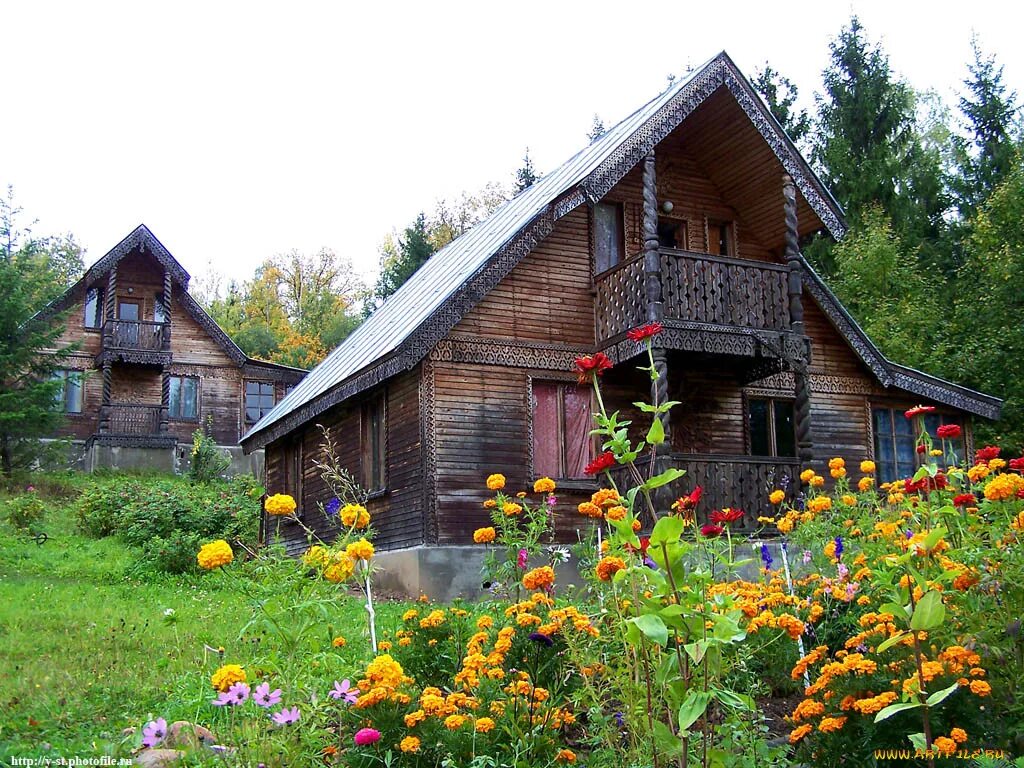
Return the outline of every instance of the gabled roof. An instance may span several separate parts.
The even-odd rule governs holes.
[[[500,207],[488,218],[432,256],[412,277],[243,437],[242,442],[247,449],[262,447],[336,404],[400,372],[414,367],[488,291],[492,289],[551,231],[556,221],[587,202],[596,202],[719,88],[726,87],[796,185],[803,199],[831,235],[838,239],[846,232],[841,207],[822,184],[730,57],[722,52],[613,127],[567,162]],[[850,344],[878,376],[887,361],[856,325],[817,276],[815,298],[830,305],[826,312],[841,331],[848,329],[858,340]]]
[[[181,306],[218,344],[232,361],[239,365],[256,364],[260,366],[292,371],[301,371],[291,367],[249,358],[231,339],[216,322],[195,300],[188,292],[189,274],[144,223],[140,224],[120,242],[86,270],[83,276],[39,313],[41,317],[53,316],[65,311],[77,302],[84,300],[85,292],[103,277],[121,261],[135,252],[146,252],[153,256],[168,272],[176,289],[173,294]]]

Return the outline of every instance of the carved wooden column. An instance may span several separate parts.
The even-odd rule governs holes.
[[[161,403],[159,427],[159,431],[162,435],[168,432],[169,422],[169,410],[170,384],[171,378],[165,365],[162,374],[161,399]]]
[[[788,280],[788,292],[790,315],[790,331],[801,346],[800,353],[792,356],[790,362],[794,370],[795,386],[795,427],[798,456],[803,466],[813,461],[813,444],[811,430],[811,408],[807,369],[809,362],[809,351],[803,341],[805,337],[802,302],[802,268],[800,260],[796,189],[793,179],[788,174],[783,176],[783,187],[785,226],[785,255],[789,269]]]
[[[104,309],[104,314],[105,320],[103,328],[103,342],[104,348],[108,349],[112,346],[113,322],[115,318],[116,306],[117,276],[117,265],[115,264],[108,275]]]
[[[655,159],[653,152],[644,157],[642,183],[643,205],[644,281],[647,322],[662,322],[664,318],[664,310],[662,286],[661,260],[659,251]],[[666,351],[656,346],[652,349],[654,365],[658,377],[651,385],[651,397],[653,402],[662,403],[668,401],[668,376]],[[668,452],[670,444],[670,432],[669,413],[659,415],[665,429],[666,441],[660,448],[662,452]]]
[[[163,291],[162,298],[164,322],[164,326],[162,330],[162,346],[165,351],[170,350],[171,328],[171,315],[172,283],[171,276],[169,271],[165,270],[163,278]]]
[[[99,424],[99,433],[102,434],[108,433],[110,429],[110,417],[112,386],[112,365],[109,360],[105,360],[102,367],[102,397]]]

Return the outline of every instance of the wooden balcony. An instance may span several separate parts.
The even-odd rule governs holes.
[[[784,488],[791,496],[799,491],[799,463],[796,458],[778,457],[756,457],[741,455],[717,455],[672,453],[658,458],[659,471],[670,466],[685,470],[686,474],[672,489],[676,495],[691,492],[697,485],[702,487],[703,495],[698,507],[698,524],[706,523],[711,510],[727,507],[742,509],[745,513],[743,519],[731,527],[735,531],[751,531],[758,528],[757,516],[771,516],[773,508],[768,499],[769,493],[778,488]],[[626,472],[620,469],[616,480],[621,490],[631,487]],[[665,514],[673,500],[666,497],[659,505],[659,514]],[[646,475],[646,461],[637,463]]]
[[[97,357],[97,363],[100,367],[106,362],[122,362],[161,366],[169,363],[171,358],[169,325],[164,322],[121,320],[108,320],[103,327],[101,352]]]
[[[161,416],[162,409],[160,405],[154,405],[123,403],[113,403],[107,406],[101,406],[99,428],[98,433],[92,436],[91,442],[108,445],[116,445],[136,447],[169,447],[176,444],[176,437],[164,431]]]
[[[784,265],[663,248],[659,250],[665,326],[667,333],[658,339],[666,348],[751,355],[758,352],[757,338],[781,346],[781,339],[790,333],[788,286],[788,268]],[[634,258],[599,276],[596,281],[596,334],[599,348],[610,348],[623,341],[626,331],[647,322],[642,256]]]

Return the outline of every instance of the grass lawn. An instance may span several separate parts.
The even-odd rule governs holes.
[[[220,710],[211,711],[209,674],[222,663],[238,663],[286,678],[294,686],[316,691],[334,678],[352,675],[367,653],[363,639],[365,620],[360,601],[320,583],[305,584],[296,610],[293,593],[276,605],[271,590],[261,593],[259,580],[229,579],[215,573],[170,577],[147,573],[136,552],[112,539],[91,539],[76,534],[69,509],[57,503],[42,525],[50,538],[41,545],[0,523],[0,722],[0,758],[38,756],[63,757],[126,753],[124,728],[137,727],[150,718],[183,719],[211,726]],[[405,604],[382,604],[378,626],[384,632],[396,622]],[[307,671],[300,676],[290,665],[302,649]],[[351,641],[345,648],[333,649],[331,639],[344,631]],[[255,623],[249,624],[257,600],[267,607]],[[268,615],[282,627],[279,634],[262,617]],[[274,573],[257,573],[270,584]]]

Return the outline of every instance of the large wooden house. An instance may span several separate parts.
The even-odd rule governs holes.
[[[268,488],[295,496],[309,526],[324,525],[318,506],[328,494],[310,459],[320,456],[321,425],[330,429],[346,463],[368,489],[379,549],[421,551],[417,563],[401,565],[412,588],[439,548],[469,544],[473,529],[487,523],[485,477],[501,471],[517,489],[543,475],[559,481],[559,536],[572,541],[582,523],[574,504],[597,486],[582,471],[596,450],[587,436],[594,406],[589,388],[578,388],[572,370],[575,357],[604,351],[616,365],[604,375],[605,403],[639,425],[645,419],[632,403],[650,397],[650,378],[637,370],[642,347],[626,338],[627,330],[655,320],[665,327],[654,340],[655,363],[662,372],[660,397],[681,401],[667,424],[670,449],[659,460],[688,470],[674,492],[703,485],[707,507],[740,506],[753,518],[766,508],[768,491],[810,464],[820,469],[832,455],[854,462],[873,457],[884,480],[904,475],[915,466],[914,438],[902,411],[920,402],[937,406],[928,427],[954,421],[964,426],[964,451],[970,447],[972,417],[998,418],[1001,401],[892,362],[882,355],[800,254],[799,242],[818,230],[840,239],[844,232],[843,212],[728,56],[724,52],[645,105],[436,255],[242,439],[245,450],[266,447]],[[306,544],[296,526],[278,531],[293,551]]]
[[[236,451],[236,469],[247,469],[250,462],[241,462],[240,436],[263,417],[305,376],[304,370],[248,358],[188,292],[189,275],[146,226],[140,225],[85,272],[84,276],[43,311],[66,324],[57,345],[76,347],[59,375],[64,382],[60,400],[68,418],[55,437],[70,438],[81,450],[81,464],[90,469],[98,466],[178,468],[188,461],[194,430],[207,427],[218,444]]]

